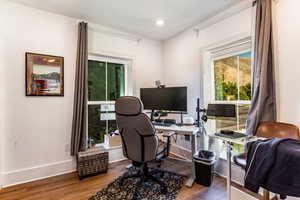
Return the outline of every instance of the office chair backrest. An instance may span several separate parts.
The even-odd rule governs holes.
[[[143,107],[142,103],[138,98],[126,96],[127,97],[121,97],[116,100],[115,109],[116,107],[116,119],[119,131],[121,135],[123,147],[123,153],[127,158],[136,162],[145,162],[155,160],[157,151],[158,141],[155,135],[155,129],[152,124],[151,121],[147,115],[143,113]]]
[[[299,128],[296,126],[291,124],[278,122],[261,122],[256,132],[256,136],[260,137],[269,138],[290,138],[300,140],[300,135]]]

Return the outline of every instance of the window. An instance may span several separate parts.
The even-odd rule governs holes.
[[[216,119],[216,127],[217,131],[221,129],[229,129],[244,132],[251,98],[251,52],[247,52],[236,55],[215,59],[213,62],[213,75],[214,85],[213,83],[214,91],[214,99],[215,103],[233,103],[237,105],[237,118],[229,120],[227,119]]]
[[[92,144],[99,144],[104,143],[104,135],[112,132],[117,129],[115,118],[115,110],[114,103],[117,98],[126,94],[126,82],[127,62],[103,58],[91,58],[88,62],[88,129],[88,137]]]

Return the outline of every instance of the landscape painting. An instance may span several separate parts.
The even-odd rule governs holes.
[[[64,96],[64,57],[46,55],[30,53],[26,53],[26,96]]]

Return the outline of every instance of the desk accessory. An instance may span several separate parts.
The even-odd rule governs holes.
[[[242,138],[246,137],[246,135],[242,133],[236,132],[231,133],[233,134],[227,134],[217,133],[214,135],[227,138],[231,139],[235,139]]]
[[[163,122],[169,124],[176,124],[176,120],[174,119],[164,119]]]
[[[169,127],[173,125],[174,124],[169,123],[157,122],[155,122],[155,121],[151,123],[155,126],[160,126]]]
[[[118,147],[122,146],[121,136],[120,135],[116,135],[106,134],[104,136],[105,146],[109,148],[110,147]]]
[[[207,110],[205,109],[201,109],[200,106],[200,100],[201,99],[197,98],[197,105],[196,109],[197,115],[196,125],[197,127],[201,127],[204,123],[206,123],[208,119],[206,114]]]
[[[183,120],[183,124],[189,126],[190,126],[194,125],[195,121],[194,121],[193,117],[184,117]]]
[[[234,131],[230,130],[221,130],[220,133],[224,135],[233,135],[234,133]]]

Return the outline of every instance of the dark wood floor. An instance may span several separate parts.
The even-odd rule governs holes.
[[[103,188],[127,170],[125,168],[129,163],[129,161],[121,161],[123,162],[116,163],[110,166],[108,173],[84,179],[80,181],[75,173],[68,174],[33,182],[7,188],[0,190],[0,199],[3,200],[86,200],[95,193]],[[219,177],[216,177],[212,186],[209,188],[195,184],[192,188],[183,187],[178,196],[177,200],[221,200],[226,199],[226,183],[224,179]],[[188,175],[191,166],[173,161],[165,161],[162,168],[181,174]]]

